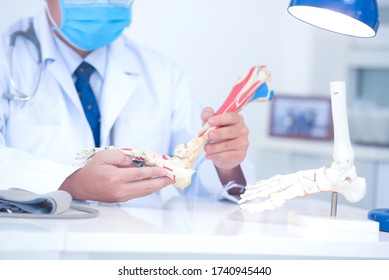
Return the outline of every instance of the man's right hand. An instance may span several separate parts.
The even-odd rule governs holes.
[[[80,200],[93,200],[105,202],[123,202],[131,199],[148,195],[161,189],[172,183],[171,179],[167,178],[165,169],[158,167],[149,167],[145,166],[140,168],[132,162],[132,159],[119,150],[103,150],[96,153],[87,164],[70,175],[61,185],[60,189],[68,192],[72,195],[73,199]]]

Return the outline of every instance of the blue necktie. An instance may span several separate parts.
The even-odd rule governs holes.
[[[89,64],[83,61],[74,73],[76,78],[75,86],[80,98],[86,117],[93,132],[95,147],[100,147],[100,114],[97,102],[94,94],[89,82],[90,77],[95,69]]]

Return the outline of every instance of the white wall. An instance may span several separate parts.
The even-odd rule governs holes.
[[[198,1],[182,0],[167,0],[163,1],[144,0],[135,2],[134,24],[131,31],[134,38],[143,43],[156,48],[174,58],[177,63],[184,69],[190,79],[194,91],[213,105],[218,106],[239,76],[245,72],[251,66],[257,64],[266,64],[273,73],[273,84],[276,90],[286,90],[299,91],[306,88],[309,75],[303,75],[297,79],[291,75],[291,70],[304,73],[310,73],[311,46],[311,32],[309,27],[301,24],[290,17],[286,10],[288,1],[228,0],[202,0]]]
[[[10,23],[19,17],[29,16],[33,15],[43,6],[44,2],[43,0],[0,0],[1,9],[0,10],[0,28]]]

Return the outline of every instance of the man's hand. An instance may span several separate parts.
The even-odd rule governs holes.
[[[77,170],[66,179],[61,186],[60,189],[68,192],[72,195],[73,199],[88,200],[93,200],[107,202],[123,202],[131,199],[148,195],[159,190],[173,182],[167,177],[165,169],[158,167],[144,167],[140,168],[133,164],[131,158],[118,150],[103,150],[96,153],[84,167]]]
[[[219,173],[219,176],[223,184],[233,181],[240,184],[245,184],[242,172],[240,168],[240,164],[246,156],[249,143],[248,138],[249,131],[242,116],[237,113],[226,113],[218,115],[214,115],[213,109],[207,106],[203,111],[201,117],[203,121],[208,123],[211,127],[219,127],[216,129],[210,130],[208,134],[208,142],[205,146],[204,150],[208,159],[212,160]]]

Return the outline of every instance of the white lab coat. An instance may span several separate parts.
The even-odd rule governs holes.
[[[80,150],[94,146],[93,136],[84,113],[71,76],[63,71],[66,67],[54,44],[53,37],[44,10],[34,18],[34,27],[42,49],[43,69],[38,89],[34,98],[27,102],[10,100],[0,97],[0,189],[15,187],[28,189],[38,193],[45,193],[58,189],[64,179],[77,169],[74,158]],[[152,150],[162,154],[172,155],[175,145],[189,141],[201,127],[200,108],[188,89],[187,83],[178,68],[168,59],[151,50],[139,46],[123,36],[108,47],[108,58],[106,74],[100,99],[101,127],[101,146],[131,147]],[[25,39],[19,38],[14,53],[13,74],[23,82],[19,85],[27,94],[31,94],[36,74],[36,62],[31,59],[31,54],[37,50]],[[223,196],[223,188],[218,179],[212,162],[201,158],[196,166],[197,171],[195,181],[187,190],[191,193],[208,193],[218,196]],[[10,89],[8,57],[9,45],[9,34],[17,30],[26,30],[29,20],[24,19],[2,32],[0,51],[0,94]],[[243,167],[248,181],[254,182],[255,176],[251,164],[244,162]]]

